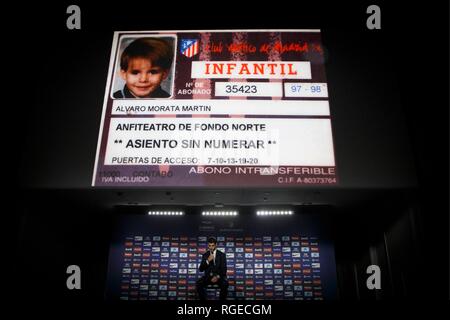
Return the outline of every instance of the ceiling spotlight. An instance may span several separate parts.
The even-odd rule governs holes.
[[[215,211],[203,211],[202,214],[204,216],[237,216],[238,214],[238,212],[236,211],[217,211],[213,210]]]

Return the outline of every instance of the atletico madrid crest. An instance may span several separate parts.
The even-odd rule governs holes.
[[[198,54],[199,50],[199,41],[196,39],[182,39],[181,41],[180,50],[182,54],[189,58],[190,58]]]

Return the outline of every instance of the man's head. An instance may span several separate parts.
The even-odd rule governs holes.
[[[217,241],[214,237],[210,237],[208,240],[208,250],[213,251],[216,249],[217,245]]]
[[[126,85],[133,95],[139,98],[148,97],[158,88],[163,80],[167,78],[172,63],[173,55],[173,51],[171,47],[165,40],[158,38],[139,38],[131,43],[122,53],[120,63],[120,74]]]

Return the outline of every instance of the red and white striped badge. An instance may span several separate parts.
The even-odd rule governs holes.
[[[182,40],[181,41],[181,53],[187,57],[190,58],[196,55],[199,51],[199,41],[195,39],[184,39]]]

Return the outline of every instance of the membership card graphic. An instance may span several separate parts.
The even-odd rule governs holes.
[[[114,36],[92,184],[96,186],[163,187],[249,187],[255,186],[288,187],[315,185],[336,185],[337,181],[327,85],[324,64],[324,51],[319,30],[232,30],[228,31],[173,31],[115,32]]]

